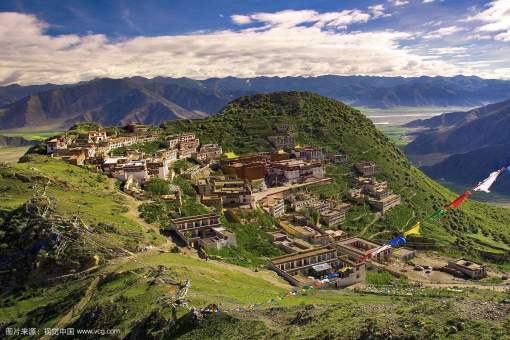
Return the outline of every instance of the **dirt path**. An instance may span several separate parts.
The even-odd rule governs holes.
[[[136,222],[142,226],[147,229],[151,229],[155,230],[159,232],[159,228],[156,226],[148,223],[139,216],[138,207],[144,202],[141,202],[137,200],[131,196],[119,191],[119,192],[125,199],[125,203],[128,208],[128,210],[125,214],[125,216],[136,221]]]
[[[92,281],[88,287],[84,295],[77,304],[74,305],[69,312],[64,315],[57,323],[53,328],[63,329],[72,322],[74,318],[80,315],[85,307],[90,301],[94,295],[101,278],[100,276],[96,276]],[[47,336],[40,338],[45,340],[51,338]]]
[[[363,230],[358,234],[362,236],[365,235],[368,231],[368,229],[380,219],[380,214],[375,212],[374,217],[363,229]]]

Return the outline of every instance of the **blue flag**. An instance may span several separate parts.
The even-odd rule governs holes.
[[[397,237],[389,241],[388,244],[395,248],[397,247],[404,246],[407,242],[405,237],[401,236],[397,236]]]

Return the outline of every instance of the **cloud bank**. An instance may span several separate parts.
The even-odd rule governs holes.
[[[369,8],[367,12],[358,9],[321,13],[311,10],[295,11],[291,10],[272,13],[259,13],[232,16],[231,20],[239,28],[210,32],[150,37],[140,36],[116,42],[101,34],[50,36],[47,32],[49,24],[32,15],[10,12],[0,12],[0,84],[17,83],[25,84],[56,83],[69,83],[101,77],[158,76],[189,77],[198,79],[231,76],[245,77],[264,76],[314,76],[326,74],[396,76],[472,74],[472,70],[466,66],[460,67],[430,55],[422,55],[412,49],[405,47],[404,42],[415,38],[414,34],[392,30],[379,30],[367,32],[346,30],[387,15],[382,5]]]

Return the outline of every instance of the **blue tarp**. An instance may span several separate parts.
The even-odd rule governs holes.
[[[398,247],[403,246],[407,243],[406,239],[402,236],[397,236],[397,237],[393,239],[388,242],[392,247]]]

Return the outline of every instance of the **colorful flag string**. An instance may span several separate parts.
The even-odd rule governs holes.
[[[402,235],[388,241],[388,244],[384,245],[373,250],[366,254],[366,258],[375,256],[378,253],[392,247],[397,247],[405,245],[407,241],[406,237],[410,235],[420,235],[421,222],[417,222],[413,227],[402,233]],[[441,208],[425,219],[425,221],[438,221],[447,214],[447,210],[460,207],[472,193],[469,189],[448,204]],[[491,172],[489,176],[472,188],[473,191],[482,191],[490,194],[490,188],[496,181],[501,174],[506,171],[510,172],[510,165],[509,165],[496,171]]]

